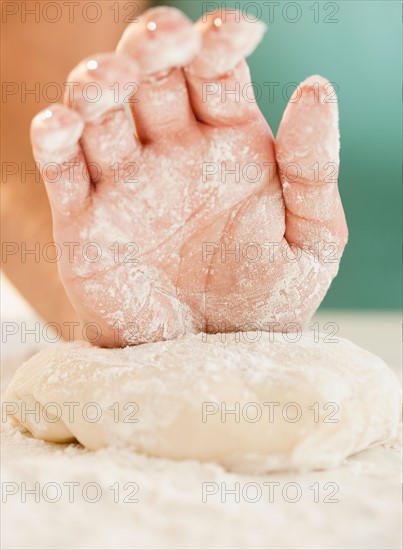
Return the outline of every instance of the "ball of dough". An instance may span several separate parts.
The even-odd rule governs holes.
[[[247,473],[259,473],[292,469],[299,471],[336,466],[348,456],[378,442],[384,442],[396,434],[401,403],[398,380],[382,360],[344,339],[330,343],[321,335],[316,343],[313,332],[306,332],[294,343],[281,334],[265,333],[209,334],[191,335],[175,340],[118,349],[101,349],[82,343],[67,344],[40,352],[20,367],[7,391],[5,410],[26,427],[35,437],[54,442],[65,442],[76,439],[88,449],[97,449],[107,446],[130,447],[137,452],[158,457],[216,462],[230,470]]]

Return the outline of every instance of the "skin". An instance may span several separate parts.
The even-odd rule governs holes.
[[[337,187],[339,140],[337,103],[327,102],[330,84],[319,75],[302,82],[287,106],[276,140],[255,102],[243,94],[223,94],[224,90],[246,89],[251,79],[244,56],[250,54],[264,32],[262,24],[250,23],[227,12],[214,13],[194,25],[177,9],[159,8],[148,11],[126,30],[115,54],[105,54],[82,61],[71,73],[68,80],[77,84],[66,94],[65,105],[54,106],[35,117],[30,131],[35,158],[40,165],[52,209],[54,237],[62,252],[58,265],[62,282],[92,341],[103,346],[122,346],[175,338],[190,332],[226,332],[240,330],[286,330],[305,325],[321,302],[338,268],[338,263],[347,240],[347,227]],[[121,90],[120,101],[125,100],[124,85],[135,82],[139,85],[127,105],[120,104],[109,88]],[[89,83],[96,82],[102,91],[102,101],[92,102],[84,97]]]

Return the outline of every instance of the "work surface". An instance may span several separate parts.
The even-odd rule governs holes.
[[[6,423],[3,427],[3,503],[6,489],[10,493],[3,505],[2,532],[3,548],[128,549],[184,548],[344,549],[401,549],[400,526],[401,505],[400,472],[400,448],[397,442],[372,448],[351,457],[336,469],[305,474],[288,473],[253,477],[229,473],[216,465],[193,462],[176,462],[137,455],[128,450],[105,449],[95,452],[86,451],[79,445],[55,445],[36,440]],[[327,312],[316,315],[320,330],[346,337],[383,358],[396,372],[400,361],[400,316],[382,313]],[[4,345],[4,381],[9,380],[17,365],[41,345],[32,343],[22,344],[18,338]],[[25,491],[36,488],[36,496]]]

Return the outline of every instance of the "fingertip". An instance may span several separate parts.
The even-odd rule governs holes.
[[[138,63],[130,56],[122,52],[108,52],[103,54],[99,54],[95,57],[88,58],[84,61],[89,79],[93,78],[108,84],[112,81],[125,81],[138,77],[139,71]]]
[[[116,108],[125,100],[128,94],[127,84],[137,85],[139,71],[138,64],[129,56],[122,53],[108,52],[86,58],[77,65],[68,76],[64,100],[66,105],[71,105],[82,117],[86,121],[91,121],[99,119],[106,112],[111,109]]]
[[[301,179],[308,183],[316,184],[325,183],[337,183],[339,164],[340,137],[338,109],[338,103],[333,84],[325,78],[319,75],[312,75],[304,80],[296,89],[290,99],[282,118],[276,138],[276,156],[280,167],[286,167],[290,162],[296,164]]]
[[[117,47],[117,52],[123,52],[135,58],[139,64],[143,74],[158,73],[172,68],[186,65],[200,49],[201,39],[199,32],[188,17],[177,8],[169,7],[157,7],[146,11],[137,23],[131,23],[125,30]]]
[[[318,142],[325,133],[329,136],[337,137],[339,132],[338,101],[335,88],[332,82],[321,76],[316,74],[308,77],[300,83],[294,91],[286,107],[279,129],[278,138],[282,136],[285,131],[291,135],[301,134],[310,140]],[[297,128],[300,132],[295,132]]]
[[[328,79],[318,74],[314,74],[309,76],[303,80],[300,84],[301,87],[308,87],[314,85],[318,85],[323,87],[325,84],[329,83]]]
[[[203,15],[195,25],[200,31],[202,38],[202,45],[200,53],[193,59],[187,69],[190,73],[200,77],[209,78],[220,76],[234,69],[242,59],[249,56],[256,49],[267,29],[265,23],[258,19],[252,19],[245,13],[238,10],[227,10],[223,9],[213,11]]]
[[[301,105],[313,104],[311,105],[326,105],[330,108],[335,105],[337,109],[338,100],[334,84],[321,75],[316,74],[308,77],[300,83],[298,87],[294,91],[289,102]]]
[[[30,135],[32,144],[35,149],[44,150],[52,152],[70,148],[78,142],[84,129],[84,122],[78,113],[71,109],[60,104],[55,104],[43,110],[34,117],[31,123]]]
[[[248,14],[240,10],[230,10],[224,8],[205,13],[197,22],[195,25],[202,29],[211,28],[215,28],[215,30],[225,31],[226,33],[230,34],[238,28],[238,32],[242,29],[250,34],[252,29],[253,29],[257,37],[252,40],[257,41],[261,39],[267,30],[267,26],[263,21],[258,18],[253,18]]]
[[[123,52],[106,52],[87,57],[82,60],[70,73],[67,80],[73,82],[78,80],[80,82],[91,81],[104,82],[109,84],[112,81],[136,77],[139,71],[138,65],[134,59]]]
[[[55,104],[35,115],[31,125],[31,139],[34,156],[42,178],[45,184],[52,209],[54,220],[61,220],[60,216],[68,216],[85,208],[89,197],[90,180],[84,158],[79,141],[84,128],[84,122],[78,113],[60,104]]]

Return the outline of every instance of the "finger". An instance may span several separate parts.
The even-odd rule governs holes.
[[[85,125],[81,141],[84,153],[93,182],[108,181],[123,182],[116,179],[116,174],[125,174],[124,166],[135,161],[140,153],[140,147],[135,137],[135,132],[130,113],[123,102],[137,84],[138,69],[134,61],[126,56],[119,56],[113,53],[107,53],[83,60],[69,75],[64,102],[80,113],[85,122]]]
[[[221,10],[206,14],[197,22],[196,27],[200,32],[202,37],[202,48],[185,69],[192,106],[197,118],[201,121],[213,125],[229,125],[246,121],[251,116],[259,114],[259,110],[256,103],[251,82],[249,69],[244,58],[252,53],[262,38],[266,28],[261,21],[250,22],[241,12],[237,12]]]
[[[138,92],[132,105],[137,132],[142,142],[157,140],[166,135],[178,133],[197,123],[190,105],[185,79],[180,68],[192,58],[200,47],[200,36],[188,18],[178,9],[161,7],[152,9],[144,13],[138,22],[132,24],[127,28],[118,45],[117,51],[126,53],[133,57],[140,66],[142,76]]]
[[[288,242],[302,248],[316,248],[322,245],[334,245],[337,249],[337,257],[340,258],[347,241],[347,227],[337,183],[339,167],[339,141],[338,104],[333,87],[327,80],[319,76],[312,76],[305,80],[295,91],[289,102],[280,125],[276,142],[276,155],[283,187],[283,193],[286,209],[286,228],[285,237]]]
[[[31,141],[35,159],[39,166],[42,177],[45,183],[48,195],[53,212],[66,216],[74,215],[86,208],[90,200],[90,180],[83,152],[79,140],[83,130],[84,124],[78,113],[61,105],[56,104],[35,116],[31,124]]]

